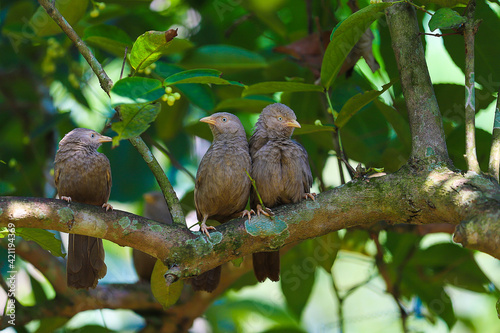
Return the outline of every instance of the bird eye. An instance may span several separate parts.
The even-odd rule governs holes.
[[[281,116],[277,118],[279,119],[277,120],[282,121],[282,117]]]
[[[225,118],[224,116],[222,119],[223,122],[226,122],[227,120],[226,116]]]
[[[91,138],[94,138],[95,136],[95,134],[93,132],[91,135]]]

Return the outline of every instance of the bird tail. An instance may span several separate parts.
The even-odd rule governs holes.
[[[217,266],[216,268],[212,269],[201,274],[195,277],[188,279],[187,282],[190,283],[195,291],[204,291],[211,292],[215,290],[219,284],[221,273],[221,266]]]
[[[95,288],[98,282],[98,280],[106,275],[107,269],[104,260],[105,255],[103,247],[102,239],[82,235],[70,234],[69,237],[69,243],[67,265],[67,282],[68,286],[78,289],[82,289]]]
[[[280,271],[280,258],[279,251],[275,251],[271,252],[261,252],[253,254],[253,263],[254,273],[256,277],[259,282],[263,282],[267,278],[275,282],[279,281]]]

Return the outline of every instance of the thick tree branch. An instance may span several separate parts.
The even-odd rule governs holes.
[[[465,23],[464,39],[465,39],[465,119],[465,157],[469,171],[473,171],[479,174],[480,170],[476,152],[475,131],[475,84],[474,61],[474,39],[477,28],[477,24],[474,19],[474,16],[476,4],[475,0],[470,0],[467,9],[467,20]]]
[[[107,239],[120,245],[134,247],[163,261],[167,266],[178,265],[168,273],[180,278],[196,275],[223,263],[259,251],[276,249],[288,244],[326,234],[340,229],[354,227],[368,227],[377,222],[420,224],[440,223],[463,224],[454,238],[466,246],[481,250],[500,259],[500,250],[495,244],[500,244],[500,223],[500,185],[490,178],[473,173],[462,174],[443,167],[427,171],[428,166],[423,164],[404,167],[396,173],[382,177],[352,181],[345,185],[320,194],[315,202],[308,200],[297,204],[278,207],[274,210],[276,214],[274,222],[264,216],[252,218],[250,222],[244,219],[237,219],[217,227],[217,231],[211,233],[211,240],[197,232],[193,233],[179,225],[166,226],[151,220],[121,211],[105,212],[102,208],[76,203],[69,204],[57,199],[0,197],[0,226],[5,226],[11,221],[18,227],[37,227],[87,235]]]
[[[415,10],[412,6],[406,3],[398,3],[386,9],[386,16],[390,31],[394,53],[397,61],[403,92],[407,107],[412,138],[412,157],[420,159],[427,159],[429,163],[444,162],[451,165],[447,150],[441,116],[426,63],[424,50],[420,38],[418,25]],[[389,2],[396,2],[391,0]]]

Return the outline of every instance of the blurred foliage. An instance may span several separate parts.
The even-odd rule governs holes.
[[[34,0],[3,0],[0,6],[0,195],[53,197],[53,158],[61,137],[75,127],[90,127],[115,137],[114,143],[144,131],[175,157],[175,164],[154,149],[179,195],[186,214],[194,209],[192,180],[175,167],[176,162],[194,173],[207,143],[195,138],[212,140],[208,126],[198,123],[199,118],[221,110],[233,112],[239,116],[249,136],[259,112],[269,103],[282,102],[293,108],[302,127],[295,136],[307,149],[316,183],[322,191],[341,184],[329,181],[328,160],[335,160],[333,126],[335,116],[345,154],[351,159],[370,167],[382,167],[388,172],[397,171],[406,161],[412,148],[408,120],[387,24],[381,12],[388,4],[369,5],[369,0],[359,0],[356,6],[362,10],[355,15],[346,1],[259,0],[239,1],[220,0],[88,1],[56,1],[61,11],[93,51],[115,83],[111,100],[100,89],[94,75],[72,44]],[[451,328],[457,320],[471,327],[467,318],[457,318],[448,289],[452,286],[478,293],[498,294],[469,251],[449,242],[422,247],[422,238],[410,228],[404,232],[389,231],[378,236],[382,246],[375,251],[369,232],[352,230],[332,234],[298,244],[283,256],[281,289],[283,305],[264,299],[237,297],[239,291],[257,282],[251,273],[245,274],[207,310],[206,317],[214,332],[244,331],[254,312],[266,318],[268,332],[307,332],[306,310],[321,270],[333,278],[332,268],[339,253],[353,253],[367,261],[376,271],[375,254],[382,250],[387,275],[399,290],[400,302],[405,303],[409,316],[423,317],[433,325],[439,317]],[[492,36],[500,36],[500,19],[494,3],[478,0],[476,17],[483,20],[476,38],[476,108],[479,113],[492,103],[498,86],[500,43],[492,41]],[[117,146],[104,145],[101,149],[111,161],[113,180],[111,200],[124,203],[139,203],[143,193],[158,188],[154,178],[144,162],[127,141]],[[434,86],[443,117],[449,153],[457,167],[464,168],[464,88],[462,84],[441,83]],[[350,49],[369,25],[374,35],[373,53],[381,68],[374,74],[358,65],[353,69],[341,69],[345,55],[338,48]],[[431,20],[431,28],[457,28],[463,20],[460,14],[464,1],[428,0],[419,3],[452,16]],[[457,67],[464,69],[463,36],[453,35],[444,38],[444,45]],[[478,129],[476,138],[480,163],[484,169],[487,164],[491,133]],[[40,321],[39,331],[53,331],[68,321],[62,318],[47,318]],[[38,280],[29,275],[34,302],[42,302],[48,297]],[[177,37],[172,40],[162,40],[168,29],[177,29]],[[121,81],[120,72],[126,47],[129,54]],[[90,324],[78,331],[97,332],[97,328]],[[122,107],[122,119],[118,119],[112,106]],[[170,304],[172,295],[162,295],[164,304]],[[328,47],[329,37],[335,27],[334,42]],[[50,240],[54,255],[58,245]],[[423,13],[418,11],[422,32]],[[326,62],[321,59],[324,51],[327,55]]]

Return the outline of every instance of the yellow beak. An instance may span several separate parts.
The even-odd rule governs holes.
[[[106,142],[111,142],[112,140],[112,138],[110,137],[104,136],[100,136],[99,140],[97,140],[101,143]]]
[[[301,126],[296,120],[292,120],[287,122],[284,124],[288,127],[301,128]]]
[[[216,122],[210,115],[209,117],[205,117],[201,119],[200,118],[200,122],[202,122],[214,125],[216,124]]]

